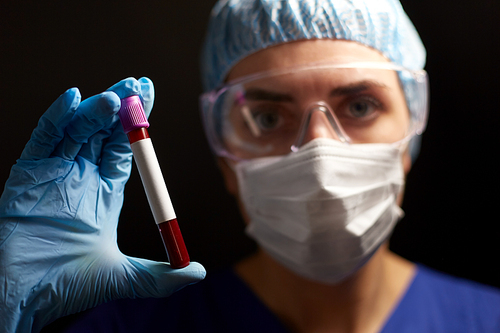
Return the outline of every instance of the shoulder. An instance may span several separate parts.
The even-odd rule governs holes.
[[[388,322],[385,332],[422,332],[500,332],[500,290],[475,282],[442,273],[419,264],[416,276]],[[388,330],[391,326],[394,330]],[[401,331],[401,327],[407,327]]]
[[[461,278],[452,276],[419,264],[417,274],[414,283],[415,288],[422,292],[428,292],[429,296],[434,295],[434,298],[438,298],[444,300],[467,300],[473,303],[463,304],[454,304],[459,307],[466,307],[469,305],[474,305],[478,306],[490,304],[494,304],[499,305],[498,310],[500,314],[500,290],[496,288]]]

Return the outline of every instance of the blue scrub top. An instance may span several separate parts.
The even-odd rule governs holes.
[[[239,277],[229,269],[216,274],[209,274],[205,280],[195,285],[187,287],[167,298],[155,299],[129,299],[109,302],[78,315],[65,332],[135,332],[201,332],[205,333],[216,332],[269,332],[284,333],[289,332],[274,314],[270,312]],[[480,333],[500,332],[500,290],[473,282],[449,276],[418,264],[416,275],[406,293],[385,324],[381,333],[432,332],[476,332]]]

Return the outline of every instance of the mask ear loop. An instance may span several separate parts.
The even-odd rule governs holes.
[[[295,142],[290,149],[294,152],[298,151],[298,150],[302,144],[308,129],[313,113],[317,111],[321,112],[325,115],[329,122],[333,130],[337,136],[339,141],[346,144],[351,144],[351,140],[341,127],[340,123],[334,113],[328,105],[325,102],[321,101],[313,104],[307,108],[308,111],[304,113],[299,133]]]

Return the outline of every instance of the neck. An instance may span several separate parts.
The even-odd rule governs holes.
[[[387,246],[383,245],[376,253],[364,266],[353,275],[338,284],[328,285],[308,280],[298,276],[281,265],[263,251],[259,251],[254,255],[236,265],[236,272],[249,286],[269,309],[293,332],[376,332],[380,330],[393,309],[411,282],[414,272],[414,265],[388,251]]]

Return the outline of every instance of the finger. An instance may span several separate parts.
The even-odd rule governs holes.
[[[124,185],[130,176],[132,159],[132,151],[127,136],[123,130],[121,123],[118,122],[118,124],[107,139],[100,156],[99,166],[101,177],[109,181],[114,181]],[[103,133],[99,133],[84,147],[85,149],[99,145],[99,143],[93,143],[99,140],[99,136]],[[86,155],[82,148],[82,156]]]
[[[155,95],[154,86],[152,82],[149,78],[143,77],[138,80],[132,77],[130,77],[120,81],[106,90],[108,91],[112,91],[116,93],[119,97],[121,99],[134,95],[139,95],[143,104],[144,109],[147,117],[148,117],[152,109]]]
[[[79,155],[95,164],[101,164],[101,174],[111,179],[116,178],[123,178],[128,179],[129,172],[128,167],[131,151],[128,145],[128,139],[125,133],[112,135],[113,131],[123,132],[123,130],[117,116],[112,120],[113,126],[101,130],[91,136],[86,144],[82,145]],[[114,93],[119,100],[132,95],[141,95],[141,90],[142,83],[131,77],[122,80],[114,85],[107,89],[106,93]],[[103,145],[108,145],[107,153],[114,155],[104,159],[104,164],[102,163]],[[145,89],[148,101],[151,99],[148,86]],[[119,165],[108,165],[108,163],[124,163]],[[118,150],[116,155],[113,151],[113,147]],[[116,167],[116,171],[112,169]]]
[[[72,118],[81,101],[81,96],[78,88],[71,88],[61,95],[48,109],[39,120],[38,125],[33,132],[29,141],[25,147],[21,155],[21,160],[37,160],[49,157],[53,152],[56,147],[63,138],[66,127]]]
[[[128,274],[129,283],[131,288],[126,291],[125,297],[139,297],[143,298],[148,297],[166,297],[188,285],[196,283],[204,279],[206,272],[204,267],[200,264],[192,261],[187,267],[180,269],[172,269],[169,264],[142,259],[137,258],[127,257],[127,259],[130,264]]]
[[[116,127],[106,143],[101,156],[100,167],[101,176],[110,180],[118,180],[122,182],[127,180],[130,174],[131,162],[131,151],[129,142],[127,136],[124,132],[121,124],[119,121]],[[137,93],[139,89],[139,95],[142,99],[146,115],[149,115],[153,106],[155,93],[153,84],[150,79],[144,77],[137,80],[130,78],[125,79],[108,89],[114,91],[121,99]]]
[[[120,99],[121,99],[134,95],[140,95],[141,93],[141,83],[133,77],[129,77],[129,78],[124,79],[107,89],[107,91],[112,91],[117,94]]]
[[[77,155],[84,144],[88,142],[89,138],[100,130],[108,131],[110,134],[114,118],[120,107],[120,101],[117,95],[112,92],[106,92],[93,96],[81,102],[73,117],[66,128],[65,135],[63,139],[54,151],[53,156],[57,156],[69,160],[74,160]],[[87,159],[94,160],[100,156],[100,147],[95,147],[92,151],[92,155],[86,156]],[[102,140],[100,145],[102,146]]]
[[[102,157],[104,148],[107,144],[110,144],[109,141],[112,135],[116,129],[117,123],[111,128],[104,128],[99,131],[91,136],[86,143],[82,145],[78,155],[82,157],[90,162],[95,165],[100,165],[102,161]],[[120,137],[119,141],[123,143],[127,143],[127,139],[125,135],[125,137]],[[131,153],[130,147],[128,147],[127,153]]]
[[[144,110],[147,118],[148,117],[149,117],[153,107],[155,95],[154,85],[150,79],[146,77],[143,77],[138,80],[141,86],[141,94],[140,96],[143,103]]]

